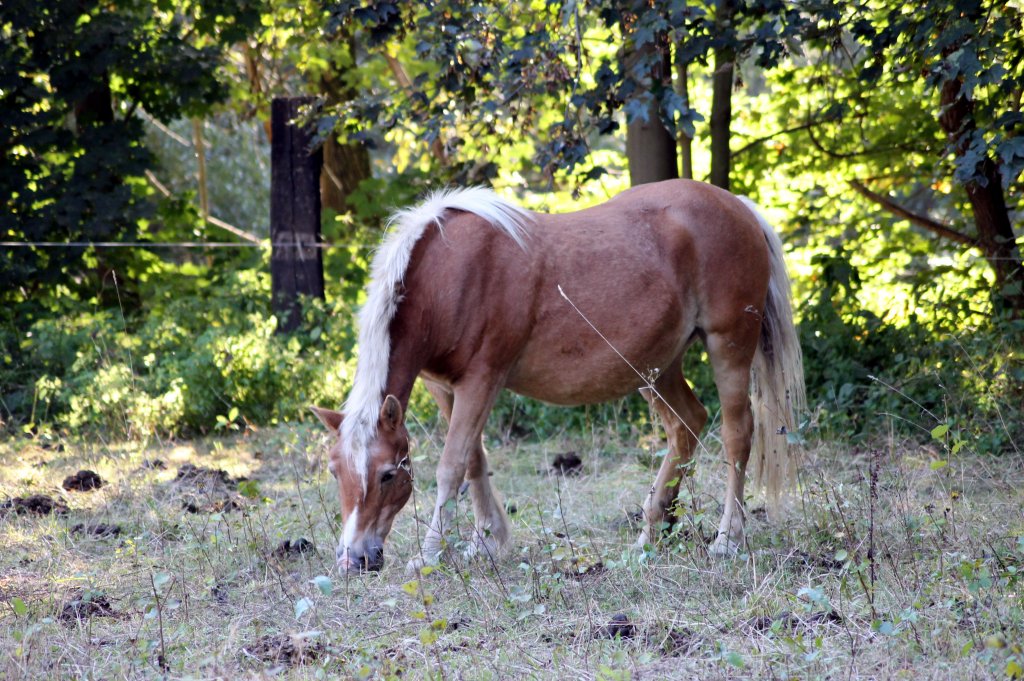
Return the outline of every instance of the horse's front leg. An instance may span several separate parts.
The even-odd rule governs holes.
[[[448,434],[436,474],[437,486],[437,497],[432,519],[421,545],[420,555],[409,563],[409,572],[415,572],[423,565],[435,562],[442,550],[444,533],[453,526],[456,497],[462,481],[467,478],[471,485],[477,528],[474,534],[474,545],[495,553],[508,538],[507,520],[490,486],[482,443],[482,434],[484,426],[499,389],[491,380],[465,380],[453,388],[450,398],[428,383],[428,388],[438,402],[444,415],[450,414]]]

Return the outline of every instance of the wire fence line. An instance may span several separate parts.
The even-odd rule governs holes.
[[[133,242],[42,242],[8,241],[0,242],[0,248],[85,248],[89,247],[102,248],[131,248],[135,249],[158,248],[225,248],[258,249],[317,248],[321,249],[344,248],[375,249],[379,244],[348,242],[321,242],[301,244],[292,241],[275,243],[265,240],[258,243],[248,242]]]

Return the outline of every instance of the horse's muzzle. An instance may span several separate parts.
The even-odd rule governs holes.
[[[382,545],[376,545],[369,547],[364,553],[356,552],[346,547],[338,547],[336,553],[338,568],[350,574],[354,573],[377,572],[382,568],[384,562]]]

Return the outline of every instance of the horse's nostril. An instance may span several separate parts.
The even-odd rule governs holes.
[[[368,571],[379,571],[383,565],[383,547],[376,547],[371,549],[366,556],[365,564]]]

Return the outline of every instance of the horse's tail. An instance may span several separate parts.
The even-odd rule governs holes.
[[[792,309],[789,278],[783,256],[782,243],[772,227],[751,200],[742,199],[760,223],[769,251],[771,270],[766,302],[762,318],[760,341],[752,367],[751,398],[754,417],[754,431],[752,445],[755,481],[765,492],[770,512],[777,510],[782,493],[794,484],[799,461],[797,453],[790,450],[791,432],[795,438],[798,425],[797,415],[805,409],[805,391],[802,355]]]

